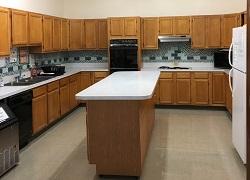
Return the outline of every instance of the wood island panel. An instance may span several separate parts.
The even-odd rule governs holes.
[[[92,164],[96,164],[96,170],[97,174],[108,175],[140,176],[141,175],[146,155],[154,120],[154,100],[153,96],[149,99],[145,100],[91,100],[87,101],[87,114],[88,150],[89,162]]]

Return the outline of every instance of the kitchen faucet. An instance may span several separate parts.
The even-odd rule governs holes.
[[[18,83],[18,80],[24,79],[23,78],[25,76],[24,74],[22,78],[22,66],[23,65],[19,64],[18,67],[19,76],[18,76],[15,78]]]

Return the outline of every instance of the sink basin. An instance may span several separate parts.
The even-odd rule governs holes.
[[[16,81],[9,83],[5,84],[5,86],[26,86],[30,85],[43,81],[50,79],[56,76],[38,76],[36,77],[31,77],[19,80],[20,81]]]

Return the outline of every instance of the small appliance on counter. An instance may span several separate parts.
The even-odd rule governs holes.
[[[214,52],[214,66],[215,68],[226,69],[230,69],[231,67],[228,60],[229,50],[220,50],[222,51]]]
[[[65,72],[65,66],[60,65],[56,65],[52,64],[54,65],[49,65],[41,66],[41,68],[43,71],[43,73],[39,75],[44,75],[55,76],[59,76],[64,74]]]

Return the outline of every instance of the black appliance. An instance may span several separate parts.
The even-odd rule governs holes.
[[[15,115],[5,103],[0,103],[0,176],[2,175],[10,169],[19,162],[19,144],[18,125],[18,121]]]
[[[65,72],[65,66],[59,65],[52,65],[54,64],[51,65],[41,66],[41,70],[42,69],[44,73],[41,75],[45,75],[54,76],[52,75],[56,76],[63,75]]]
[[[19,125],[19,143],[20,149],[27,145],[32,136],[32,97],[33,95],[32,90],[28,90],[14,95],[7,98],[6,97],[7,104],[15,115],[17,117]]]
[[[218,51],[220,52],[215,52],[214,55],[214,67],[217,68],[226,69],[230,69],[231,67],[229,63],[228,57],[229,51]],[[231,54],[232,56],[232,53]]]
[[[138,71],[138,40],[136,39],[113,39],[111,40],[110,41],[110,49],[109,47],[110,55],[110,73],[112,73],[118,71]]]

